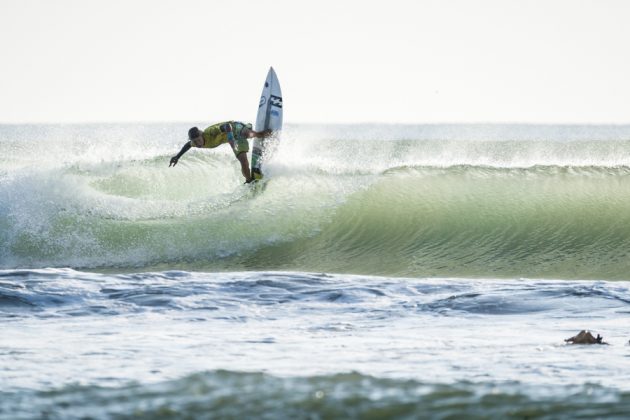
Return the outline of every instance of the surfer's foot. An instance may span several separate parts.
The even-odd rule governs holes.
[[[576,335],[570,338],[566,339],[565,338],[565,342],[576,344],[608,344],[603,341],[603,337],[598,334],[596,338],[588,331],[582,330]]]

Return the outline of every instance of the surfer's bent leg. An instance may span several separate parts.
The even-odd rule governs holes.
[[[231,144],[236,157],[241,164],[242,173],[247,183],[251,182],[252,179],[247,156],[247,152],[249,151],[249,143],[246,136],[244,135],[243,130],[239,130],[233,141]]]
[[[242,173],[245,178],[247,184],[248,183],[252,181],[251,173],[250,171],[249,164],[246,152],[241,152],[236,156],[239,161],[241,164],[241,169]]]

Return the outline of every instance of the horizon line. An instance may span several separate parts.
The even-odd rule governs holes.
[[[375,125],[381,125],[420,126],[443,125],[478,125],[513,126],[517,125],[526,126],[630,126],[630,121],[626,122],[568,122],[564,121],[552,122],[522,121],[461,121],[407,122],[362,121],[336,122],[298,122],[286,122],[289,125],[309,125],[313,126],[322,125],[348,126]],[[35,126],[39,125],[43,126],[47,125],[50,126],[107,125],[159,125],[192,124],[199,124],[192,121],[175,120],[167,121],[160,121],[154,120],[140,121],[100,121],[95,120],[91,121],[66,121],[62,122],[46,121],[28,121],[12,122],[0,121],[0,126],[15,126],[24,125]],[[208,120],[208,125],[212,122]]]

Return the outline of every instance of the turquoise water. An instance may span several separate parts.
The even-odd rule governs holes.
[[[191,150],[174,169],[167,162],[181,147],[188,125],[0,126],[0,315],[3,327],[0,342],[0,418],[249,417],[286,418],[393,417],[623,417],[628,405],[629,351],[630,134],[629,126],[432,125],[428,126],[288,126],[267,165],[268,181],[254,188],[242,184],[238,166],[228,149]],[[567,346],[563,341],[584,328],[603,335],[608,346]]]

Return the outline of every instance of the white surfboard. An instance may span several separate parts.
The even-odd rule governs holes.
[[[268,72],[261,95],[255,127],[255,131],[261,132],[267,130],[273,130],[272,136],[265,138],[255,138],[253,142],[251,165],[252,175],[257,179],[263,178],[263,172],[262,168],[264,161],[269,159],[269,147],[267,147],[272,139],[277,140],[282,127],[283,119],[283,105],[281,88],[276,74],[272,66]]]

